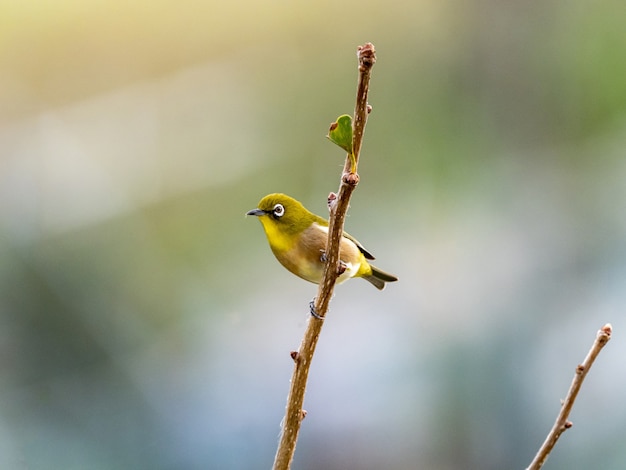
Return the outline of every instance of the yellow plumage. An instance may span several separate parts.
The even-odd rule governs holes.
[[[297,276],[314,283],[319,283],[323,274],[324,258],[328,235],[328,221],[308,211],[300,202],[283,194],[277,193],[268,195],[261,200],[257,209],[251,210],[247,214],[259,217],[274,255],[283,266]],[[398,278],[371,265],[368,261],[375,258],[356,240],[345,232],[340,245],[340,259],[345,269],[336,282],[340,283],[352,277],[363,277],[379,289],[383,289],[386,282],[394,282]]]

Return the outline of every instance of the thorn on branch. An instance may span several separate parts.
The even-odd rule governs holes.
[[[301,418],[299,419],[303,420],[305,419],[307,415],[307,411],[303,409],[301,411]]]
[[[370,114],[371,113],[373,109],[371,105],[369,104],[367,104],[366,109],[367,114]]]
[[[572,427],[573,426],[573,422],[570,421],[566,421],[563,426],[565,428],[563,429],[568,429]]]
[[[299,352],[297,351],[291,351],[290,354],[290,356],[294,362],[297,362],[299,360],[300,356]]]

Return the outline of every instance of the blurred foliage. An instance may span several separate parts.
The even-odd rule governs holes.
[[[119,469],[269,468],[275,451],[291,369],[288,353],[299,344],[315,287],[290,275],[274,261],[257,221],[243,216],[269,191],[289,193],[322,215],[328,192],[337,190],[343,162],[324,136],[334,117],[352,110],[356,80],[356,46],[370,40],[379,52],[370,90],[371,113],[359,164],[360,181],[346,225],[400,281],[381,293],[356,280],[338,288],[311,373],[305,420],[294,469],[480,469],[525,468],[548,432],[574,372],[601,325],[612,322],[616,333],[588,378],[572,416],[575,426],[563,436],[545,469],[625,468],[621,439],[625,429],[622,322],[626,293],[626,30],[617,0],[561,2],[376,2],[252,3],[138,1],[132,2],[25,1],[0,4],[0,400],[0,467],[8,469]]]

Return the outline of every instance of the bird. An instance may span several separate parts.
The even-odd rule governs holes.
[[[325,253],[329,229],[328,221],[306,209],[298,200],[281,193],[273,193],[262,198],[255,209],[248,211],[246,215],[257,216],[262,225],[273,253],[279,262],[289,271],[299,277],[313,283],[320,284],[326,260]],[[354,277],[363,278],[381,291],[386,283],[399,280],[396,276],[383,271],[368,262],[375,259],[354,237],[344,231],[340,246],[340,274],[337,279],[337,284]]]

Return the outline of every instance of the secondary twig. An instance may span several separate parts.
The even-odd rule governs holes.
[[[542,467],[562,433],[574,425],[567,419],[570,413],[583,382],[594,361],[603,347],[607,344],[611,337],[612,332],[612,328],[610,324],[605,324],[598,332],[595,340],[583,363],[577,366],[576,372],[566,397],[563,402],[560,412],[549,434],[533,460],[527,470],[537,470]]]
[[[314,304],[315,313],[322,319],[311,316],[299,350],[290,354],[295,362],[280,441],[275,458],[273,470],[288,470],[293,459],[301,422],[307,413],[302,409],[309,370],[312,359],[333,292],[335,283],[339,273],[339,247],[343,232],[344,221],[351,195],[359,181],[355,163],[353,172],[351,172],[352,160],[348,154],[337,198],[330,204],[329,235],[325,253],[327,261]],[[370,42],[358,48],[359,71],[355,112],[353,124],[353,149],[355,162],[358,161],[368,110],[367,99],[371,70],[376,60],[374,47]]]

